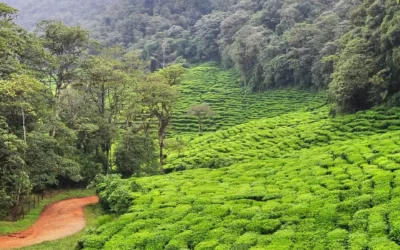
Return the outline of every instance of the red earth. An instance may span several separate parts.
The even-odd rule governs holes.
[[[51,241],[63,238],[74,234],[80,231],[85,227],[86,223],[84,216],[84,207],[91,204],[96,204],[99,200],[97,196],[90,196],[92,197],[70,199],[61,201],[50,205],[46,207],[35,224],[25,231],[19,232],[0,237],[0,249],[10,249],[33,245],[47,241]]]

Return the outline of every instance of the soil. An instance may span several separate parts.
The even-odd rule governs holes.
[[[99,200],[97,196],[90,196],[92,197],[70,199],[61,201],[47,206],[44,210],[35,224],[25,231],[19,232],[0,237],[0,249],[10,249],[23,247],[41,243],[47,241],[51,241],[63,238],[74,234],[80,231],[85,227],[86,223],[84,216],[84,207],[91,204],[96,204]]]

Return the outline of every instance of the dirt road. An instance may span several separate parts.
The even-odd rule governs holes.
[[[28,229],[24,231],[0,237],[0,249],[10,249],[22,247],[59,239],[75,234],[85,227],[84,207],[88,205],[98,203],[98,196],[91,196],[91,197],[71,199],[58,202],[46,207],[36,223]]]

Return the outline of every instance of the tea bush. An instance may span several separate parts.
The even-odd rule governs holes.
[[[185,137],[190,138],[184,151],[170,153],[167,167],[171,173],[160,176],[136,178],[117,181],[130,195],[129,206],[123,215],[113,221],[106,221],[83,240],[85,249],[103,249],[107,250],[134,249],[263,249],[271,250],[299,249],[400,249],[400,139],[399,120],[400,108],[381,108],[333,118],[328,117],[328,107],[318,100],[308,108],[299,103],[308,103],[312,95],[295,90],[283,91],[278,90],[265,93],[268,103],[262,107],[264,116],[246,118],[244,113],[234,117],[220,113],[220,119],[225,125],[215,126],[202,136],[196,136],[196,122],[188,123]],[[209,66],[203,66],[193,69],[193,88],[200,88],[203,83],[212,80],[199,81],[200,77],[209,77],[203,71]],[[206,88],[199,91],[205,99],[212,101],[219,91],[210,91]],[[102,192],[101,202],[114,202],[112,192]],[[183,114],[186,106],[198,101],[187,98],[180,106]],[[183,132],[183,125],[174,127],[173,133]],[[220,76],[235,78],[224,71],[217,71]],[[216,105],[228,109],[224,102],[215,100]]]

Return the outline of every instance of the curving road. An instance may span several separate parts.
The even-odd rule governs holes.
[[[91,204],[96,204],[99,200],[97,196],[90,196],[92,197],[70,199],[55,203],[46,207],[36,223],[28,229],[24,231],[0,237],[0,249],[10,249],[22,247],[59,239],[72,235],[82,230],[85,226],[86,222],[84,216],[84,207]]]

